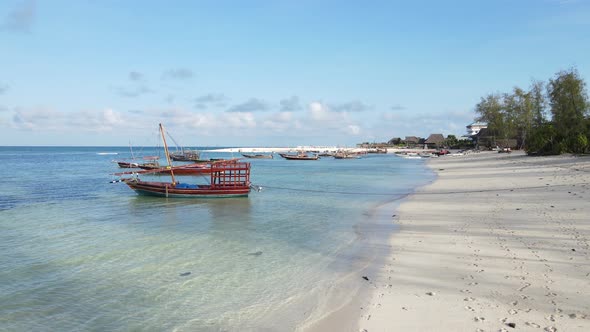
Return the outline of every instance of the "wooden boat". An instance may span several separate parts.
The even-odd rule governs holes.
[[[177,182],[175,176],[175,171],[171,164],[171,160],[165,138],[163,125],[159,124],[160,130],[164,144],[165,153],[169,166],[169,170],[172,182],[153,182],[143,181],[136,177],[127,178],[120,180],[139,194],[144,195],[171,198],[220,198],[248,196],[251,190],[250,175],[250,163],[235,160],[225,161],[210,162],[210,176],[208,184],[192,184]]]
[[[241,155],[246,158],[255,159],[273,159],[273,155],[271,154],[246,154],[242,153]]]
[[[288,160],[318,160],[319,158],[319,156],[314,154],[315,155],[308,155],[307,153],[301,152],[299,153],[294,155],[292,154],[283,154],[285,153],[280,154],[280,156]]]
[[[175,175],[193,175],[208,174],[212,172],[211,167],[207,165],[199,163],[200,164],[193,164],[183,165],[168,167],[164,167],[160,166],[156,167],[144,166],[142,171],[134,171],[115,173],[114,175],[118,176],[132,174],[170,174],[171,170],[173,171]]]
[[[158,162],[159,157],[157,156],[146,156],[142,158],[145,162],[141,163],[137,162],[116,161],[119,167],[122,168],[133,168],[152,169],[161,167]],[[137,158],[133,158],[134,161]]]
[[[134,162],[128,162],[120,161],[116,161],[116,162],[120,168],[139,168],[139,164]]]
[[[183,149],[182,151],[170,154],[170,158],[175,161],[191,161],[196,162],[201,161],[200,156],[200,152],[196,150],[185,150]]]
[[[337,153],[332,156],[336,159],[358,159],[361,157],[357,154],[347,153]]]

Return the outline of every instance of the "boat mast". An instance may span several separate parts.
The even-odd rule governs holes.
[[[172,179],[172,184],[176,184],[176,183],[172,167],[172,165],[168,149],[167,143],[165,138],[163,125],[160,122],[159,127],[163,141],[165,154],[170,170],[170,174]]]
[[[136,160],[135,159],[131,143],[131,141],[129,141],[130,150],[131,152],[132,160]]]

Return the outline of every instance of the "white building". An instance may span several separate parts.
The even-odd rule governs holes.
[[[466,126],[467,130],[467,134],[468,136],[472,136],[477,135],[480,131],[481,129],[486,128],[487,128],[487,124],[485,123],[480,122],[476,122]]]

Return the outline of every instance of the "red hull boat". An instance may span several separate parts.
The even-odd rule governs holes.
[[[144,173],[167,172],[171,175],[172,182],[150,182],[141,180],[136,176],[119,180],[123,182],[138,194],[143,195],[172,198],[215,198],[238,197],[248,196],[251,190],[250,175],[250,163],[232,160],[217,161],[208,163],[204,168],[196,167],[200,165],[171,166],[150,170],[145,170]],[[210,175],[208,184],[192,184],[177,182],[175,176],[176,172],[190,171],[208,172]],[[165,138],[163,126],[160,123],[160,130],[164,144],[165,151],[168,164],[171,165],[171,162]]]

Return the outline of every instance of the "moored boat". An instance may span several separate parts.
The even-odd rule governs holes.
[[[241,155],[246,158],[253,159],[273,159],[273,155],[271,154],[248,154],[242,153]]]
[[[282,157],[288,160],[318,160],[319,156],[316,154],[308,154],[304,152],[301,152],[297,154],[285,154],[283,153],[279,155]]]
[[[200,152],[196,150],[185,150],[183,149],[182,151],[173,153],[170,154],[170,158],[175,161],[190,161],[197,162],[201,161],[200,158]]]
[[[141,195],[153,196],[171,198],[214,198],[237,197],[248,196],[250,191],[250,164],[245,162],[230,162],[224,161],[211,164],[210,173],[209,184],[192,184],[173,181],[174,182],[155,182],[143,181],[136,177],[124,179],[123,182],[136,192]],[[173,169],[170,174],[175,172]]]
[[[348,153],[344,152],[338,152],[340,153],[336,153],[333,155],[334,159],[359,159],[360,157],[359,155],[355,154]]]
[[[194,175],[207,174],[211,173],[211,169],[210,165],[200,163],[198,164],[191,164],[168,167],[170,166],[161,167],[163,166],[145,166],[139,167],[144,170],[138,171],[134,171],[115,173],[117,176],[129,174],[170,174],[171,170],[176,175]]]
[[[175,177],[176,171],[172,165],[164,133],[164,127],[160,124],[159,126],[164,146],[167,161],[169,166],[165,167],[171,176],[171,182],[156,182],[140,180],[137,176],[121,179],[126,185],[140,195],[144,195],[171,198],[220,198],[248,196],[251,189],[250,176],[250,163],[234,160],[210,162],[208,166],[210,175],[209,180],[207,184],[191,184],[178,182]]]
[[[133,162],[116,161],[116,162],[120,168],[139,168],[139,163]]]

